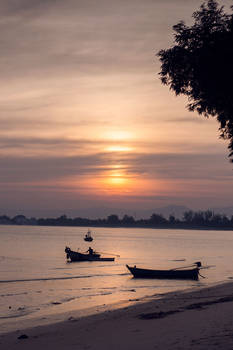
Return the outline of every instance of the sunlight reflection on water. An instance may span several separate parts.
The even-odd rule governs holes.
[[[66,244],[75,250],[79,247],[81,251],[87,250],[90,243],[84,242],[83,238],[88,228],[77,227],[0,226],[1,245],[0,250],[0,324],[13,319],[39,315],[45,313],[50,314],[75,309],[82,309],[127,300],[133,300],[148,295],[159,294],[171,291],[200,286],[226,280],[233,277],[232,257],[233,235],[230,231],[165,230],[145,229],[109,228],[97,228],[93,229],[94,242],[90,245],[97,251],[121,255],[113,262],[92,262],[66,263],[64,249]],[[201,271],[206,278],[197,281],[141,280],[133,279],[126,269],[125,264],[143,267],[164,269],[188,265],[196,261],[201,261],[203,265],[210,265],[214,267]]]

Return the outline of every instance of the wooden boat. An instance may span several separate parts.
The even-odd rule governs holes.
[[[91,236],[91,232],[89,229],[88,231],[84,237],[84,240],[89,242],[93,241],[93,237]]]
[[[72,262],[87,261],[113,261],[116,259],[112,257],[100,257],[102,256],[98,253],[94,252],[91,254],[82,253],[74,251],[73,251],[68,247],[66,247],[65,250],[66,255],[67,259],[68,260]]]
[[[198,265],[195,262],[196,266],[196,267],[189,269],[185,268],[181,269],[181,268],[176,269],[164,270],[159,270],[147,269],[137,268],[136,266],[132,267],[125,265],[135,278],[145,278],[166,279],[189,279],[198,280],[199,273],[199,269],[202,264],[198,262],[200,265]]]

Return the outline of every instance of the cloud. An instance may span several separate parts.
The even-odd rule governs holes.
[[[205,118],[202,118],[204,117],[199,115],[193,114],[189,115],[191,116],[183,117],[176,117],[167,119],[165,118],[163,119],[163,123],[182,124],[188,123],[193,124],[201,124],[205,123]]]
[[[142,74],[151,74],[156,71],[155,64],[159,65],[158,61],[154,56],[155,52],[159,50],[167,35],[168,25],[168,17],[160,15],[169,9],[169,13],[174,15],[173,9],[179,9],[181,18],[184,2],[173,3],[172,1],[166,2],[149,0],[143,2],[137,0],[125,1],[121,0],[117,1],[99,0],[97,6],[96,1],[62,0],[39,1],[33,0],[2,0],[0,6],[0,30],[2,79],[22,77],[41,79],[41,74],[48,80],[56,77],[69,78],[74,74],[79,76],[108,74],[118,72],[129,73],[133,74],[140,69]]]
[[[62,2],[59,0],[1,0],[0,5],[1,16],[3,17],[8,16],[19,16],[26,15],[30,14],[31,16],[40,14],[44,14],[51,6],[55,6]]]
[[[1,181],[9,183],[12,182],[16,183],[39,182],[43,183],[46,180],[58,180],[65,177],[74,175],[78,176],[83,175],[89,175],[98,171],[100,165],[103,165],[103,161],[102,157],[95,154],[90,156],[62,157],[36,158],[32,157],[18,158],[1,157],[2,170],[0,176]]]
[[[171,26],[181,19],[190,19],[191,14],[203,1],[190,2],[183,0],[131,0],[127,1],[95,0],[2,0],[0,4],[0,36],[1,52],[0,61],[1,77],[0,112],[1,124],[0,137],[1,187],[5,194],[3,205],[7,202],[7,192],[12,206],[17,201],[34,206],[32,198],[40,196],[43,207],[43,197],[48,199],[49,194],[61,191],[70,198],[71,194],[82,190],[78,179],[85,178],[98,179],[116,166],[129,178],[140,178],[144,181],[165,182],[173,185],[190,183],[201,184],[212,191],[207,182],[225,187],[232,184],[231,166],[225,158],[222,146],[215,146],[209,126],[197,129],[205,120],[194,116],[186,117],[185,104],[171,95],[161,84],[156,74],[160,64],[155,54],[159,49],[168,47],[173,41]],[[114,141],[106,136],[117,131],[129,131],[134,136],[129,140]],[[151,200],[174,200],[172,190],[163,195],[161,190],[157,196],[147,193]],[[131,147],[131,152],[107,152],[106,148],[117,145]],[[62,196],[54,197],[51,207],[57,203],[57,197],[62,202]],[[22,194],[31,191],[27,198]],[[77,178],[76,184],[69,180]],[[233,196],[229,190],[228,198]]]
[[[95,127],[102,127],[112,123],[108,120],[96,120],[77,118],[69,121],[68,124],[67,119],[59,120],[54,121],[53,119],[39,117],[35,117],[34,115],[30,115],[26,117],[24,113],[21,117],[19,112],[15,111],[14,115],[12,115],[5,117],[1,117],[0,143],[3,147],[7,147],[8,144],[10,148],[16,141],[20,145],[31,143],[34,148],[41,144],[50,143],[57,143],[65,142],[74,144],[74,141],[68,140],[69,134],[67,132],[67,138],[55,136],[68,128]],[[45,135],[45,137],[39,136],[39,130],[43,129],[47,131],[54,130],[54,136],[49,137]],[[25,131],[31,130],[31,135],[36,135],[29,137],[25,136]],[[20,131],[21,128],[24,132],[24,134],[22,137]],[[89,144],[93,144],[93,140],[88,140]],[[10,131],[13,135],[11,137]],[[76,143],[80,142],[82,141],[78,141]]]
[[[112,6],[107,6],[106,2],[102,3],[105,7],[89,1],[89,6],[83,6],[83,2],[69,1],[65,4],[60,1],[20,1],[11,3],[11,5],[2,5],[5,15],[0,23],[1,43],[1,65],[4,69],[3,74],[10,77],[21,76],[26,73],[29,79],[30,75],[38,76],[42,72],[51,76],[58,74],[63,77],[70,76],[75,69],[76,74],[82,75],[86,72],[100,74],[107,70],[112,71],[121,65],[121,70],[132,70],[135,63],[143,59],[143,55],[140,51],[144,36],[142,31],[137,29],[136,25],[130,29],[130,23],[127,19],[125,14],[120,16],[113,12]],[[6,14],[10,14],[15,17],[7,19]],[[22,19],[21,15],[27,15],[27,20]],[[123,29],[115,31],[116,25]],[[111,13],[110,18],[106,15],[106,11]]]
[[[64,179],[68,183],[68,178],[75,177],[78,179],[83,176],[96,178],[104,176],[111,171],[116,170],[115,165],[118,165],[117,171],[123,171],[126,177],[137,177],[150,180],[150,179],[176,182],[177,181],[191,182],[194,181],[222,181],[232,183],[232,170],[230,164],[219,155],[201,154],[177,154],[173,153],[153,154],[140,154],[136,153],[126,154],[104,152],[93,153],[84,155],[80,150],[80,155],[70,156],[60,156],[57,154],[54,156],[21,157],[3,156],[0,158],[1,164],[0,182],[5,183],[23,183],[32,182],[54,181]],[[45,140],[46,147],[68,147],[65,140]],[[76,141],[81,150],[86,145],[86,141],[80,140],[67,142],[70,148],[73,146]],[[35,141],[29,139],[24,148],[30,147],[30,143]],[[17,146],[17,142],[11,146],[13,147]],[[41,144],[44,140],[38,140]]]
[[[150,177],[165,179],[169,179],[174,181],[179,180],[206,180],[204,179],[213,180],[227,180],[232,181],[232,170],[231,165],[228,160],[219,154],[199,153],[169,153],[155,154],[151,153],[151,154],[136,155],[133,159],[128,160],[129,164],[140,172],[145,173]]]
[[[161,47],[169,44],[171,35],[167,35],[172,25],[179,19],[190,17],[193,9],[199,5],[202,1],[197,1],[192,5],[184,1],[155,1],[147,0],[143,2],[138,0],[120,1],[98,0],[98,6],[95,0],[86,1],[78,0],[2,0],[0,4],[0,32],[1,52],[0,63],[2,79],[7,77],[13,79],[26,76],[28,80],[42,77],[47,80],[57,77],[70,78],[73,74],[77,76],[111,74],[120,72],[133,74],[140,69],[142,74],[152,74],[158,69],[159,61],[153,56]]]

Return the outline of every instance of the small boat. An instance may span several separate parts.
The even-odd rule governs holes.
[[[91,236],[91,232],[88,228],[88,232],[85,234],[84,239],[84,240],[89,242],[93,241],[93,237]]]
[[[68,247],[66,247],[65,250],[66,255],[67,259],[68,260],[72,262],[85,261],[113,261],[116,259],[112,257],[100,257],[102,256],[98,253],[97,253],[93,251],[90,255],[90,251],[88,254],[84,253],[76,252],[78,251],[73,251]]]
[[[145,278],[166,279],[189,279],[198,280],[199,272],[199,270],[201,265],[200,261],[192,265],[197,265],[193,268],[189,269],[185,268],[181,268],[166,270],[159,270],[147,269],[137,268],[136,266],[132,267],[125,265],[135,278]]]

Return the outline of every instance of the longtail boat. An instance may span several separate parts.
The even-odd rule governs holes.
[[[166,270],[157,270],[149,269],[137,268],[136,265],[132,267],[125,265],[135,278],[145,278],[166,279],[187,279],[198,280],[199,272],[201,265],[200,261],[199,263],[198,263],[193,264],[197,266],[190,269],[185,268],[181,268]]]
[[[93,237],[91,236],[91,232],[88,228],[88,230],[84,237],[84,240],[89,242],[93,241]]]
[[[102,256],[98,253],[94,252],[90,254],[82,253],[76,251],[72,251],[69,247],[66,247],[65,250],[66,255],[67,259],[68,260],[72,262],[87,261],[113,261],[116,259],[113,257],[100,257]]]

